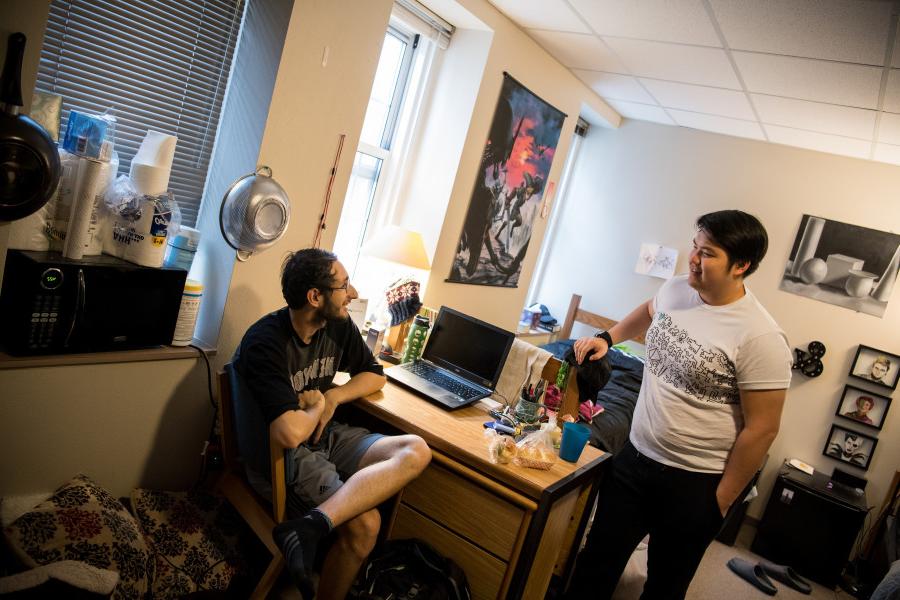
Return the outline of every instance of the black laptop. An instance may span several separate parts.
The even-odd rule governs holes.
[[[442,307],[433,326],[421,359],[387,368],[384,374],[390,379],[449,409],[455,409],[489,396],[495,387],[514,339],[513,333],[449,308]]]

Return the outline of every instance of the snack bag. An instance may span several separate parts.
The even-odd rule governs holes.
[[[544,470],[549,470],[557,460],[557,455],[553,448],[551,428],[546,424],[538,430],[527,435],[516,444],[517,448],[516,455],[513,460],[515,464],[526,467]]]
[[[509,436],[503,435],[492,429],[485,429],[484,434],[488,442],[488,457],[491,463],[496,464],[505,464],[515,457],[516,453],[516,445],[514,440]]]

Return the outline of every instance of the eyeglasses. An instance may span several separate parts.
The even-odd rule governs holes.
[[[342,286],[337,287],[323,286],[323,289],[326,289],[331,291],[335,291],[342,290],[347,291],[350,285],[350,283],[348,279]]]

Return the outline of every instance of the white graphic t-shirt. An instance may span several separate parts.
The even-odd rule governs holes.
[[[745,285],[745,296],[730,304],[722,306],[708,306],[688,283],[686,275],[673,277],[662,286],[653,301],[654,316],[646,337],[646,358],[642,385],[634,414],[630,440],[640,452],[661,463],[692,471],[714,473],[722,472],[737,435],[744,425],[739,390],[785,389],[790,385],[792,357],[785,334]]]

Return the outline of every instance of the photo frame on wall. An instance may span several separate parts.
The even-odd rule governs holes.
[[[835,415],[852,420],[860,424],[880,430],[884,424],[887,413],[891,403],[891,398],[875,394],[853,386],[846,385],[837,406]]]
[[[876,438],[833,424],[829,433],[823,453],[825,455],[840,461],[866,470],[871,462],[877,442]]]
[[[863,345],[859,345],[857,352],[851,365],[849,376],[892,390],[896,389],[900,375],[900,355],[890,353]]]

